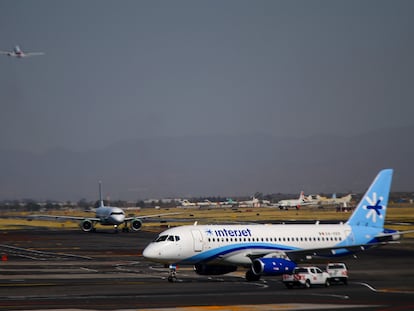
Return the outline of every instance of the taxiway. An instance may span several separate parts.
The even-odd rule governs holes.
[[[0,253],[3,259],[0,263],[0,310],[46,310],[55,309],[110,310],[166,310],[183,307],[187,310],[202,310],[213,306],[218,310],[335,310],[342,309],[365,310],[414,310],[414,270],[412,266],[414,255],[414,240],[403,240],[400,244],[390,245],[360,253],[357,258],[350,257],[339,260],[346,263],[350,271],[349,285],[333,285],[329,288],[317,287],[309,289],[286,289],[280,281],[280,277],[263,277],[259,282],[245,282],[243,271],[216,277],[197,276],[190,267],[178,267],[179,282],[167,283],[168,270],[163,267],[147,261],[141,255],[142,250],[157,234],[153,232],[123,233],[114,234],[111,230],[88,234],[75,230],[62,230],[30,229],[1,232]]]

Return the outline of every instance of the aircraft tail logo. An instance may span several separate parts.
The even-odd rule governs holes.
[[[354,212],[346,223],[352,226],[361,226],[383,228],[391,185],[393,170],[391,169],[385,169],[380,171],[375,179],[359,203]]]

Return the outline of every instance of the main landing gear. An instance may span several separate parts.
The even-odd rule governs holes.
[[[250,269],[246,271],[245,277],[246,281],[250,282],[259,281],[260,279],[260,275],[256,275],[252,270],[251,267]]]
[[[169,264],[169,272],[168,281],[171,282],[176,282],[177,280],[176,272],[177,268],[176,265],[171,264],[170,266]]]

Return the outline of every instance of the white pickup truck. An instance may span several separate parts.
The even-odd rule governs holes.
[[[343,263],[330,263],[326,265],[326,270],[330,277],[331,282],[341,282],[346,285],[347,285],[348,281],[348,273],[347,266]]]
[[[323,285],[326,287],[330,286],[330,275],[326,272],[322,271],[320,268],[313,266],[306,267],[297,267],[293,270],[292,274],[284,274],[282,277],[282,281],[288,289],[295,287],[293,286],[298,286],[302,287],[309,288],[314,285]]]

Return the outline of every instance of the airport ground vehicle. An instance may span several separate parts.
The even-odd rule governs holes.
[[[295,286],[309,288],[314,285],[323,285],[326,287],[330,286],[330,277],[328,273],[315,266],[310,266],[306,267],[297,267],[293,270],[292,274],[284,274],[282,277],[282,281],[285,285],[289,289]]]
[[[330,281],[333,282],[341,282],[346,285],[347,285],[348,281],[348,273],[347,266],[343,263],[328,263],[326,267],[326,271],[330,276]]]

